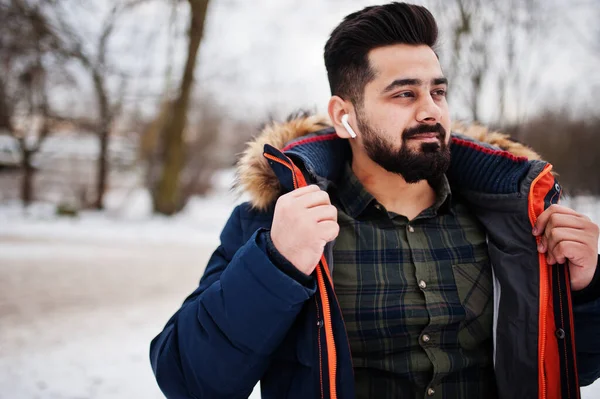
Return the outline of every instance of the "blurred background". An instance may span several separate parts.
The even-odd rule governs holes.
[[[41,398],[161,398],[148,361],[148,344],[197,284],[209,256],[218,243],[218,235],[234,205],[245,199],[231,192],[236,160],[245,143],[269,120],[281,120],[299,108],[325,114],[329,91],[322,55],[327,36],[346,14],[380,2],[351,0],[178,0],[0,0],[0,399]],[[566,192],[565,203],[600,223],[600,109],[595,96],[600,92],[600,2],[593,0],[433,0],[414,2],[428,6],[440,25],[439,52],[444,71],[450,80],[449,99],[453,120],[485,124],[533,147],[555,166]],[[600,398],[600,383],[583,390],[583,398]]]

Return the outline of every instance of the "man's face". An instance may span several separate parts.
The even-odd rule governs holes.
[[[364,89],[363,104],[357,106],[356,113],[357,123],[360,134],[359,143],[371,159],[388,171],[402,175],[408,183],[438,178],[447,170],[450,160],[448,144],[450,137],[450,119],[446,98],[447,82],[443,76],[439,62],[433,50],[427,46],[393,45],[374,49],[369,54],[369,59],[376,76]]]

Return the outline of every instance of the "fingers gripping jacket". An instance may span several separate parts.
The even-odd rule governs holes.
[[[540,253],[539,258],[540,281],[539,310],[538,371],[538,399],[580,399],[580,394],[575,355],[575,345],[573,320],[571,294],[568,286],[569,278],[569,269],[563,265],[555,265],[551,267],[547,264],[545,255]],[[555,183],[550,171],[552,166],[548,165],[532,183],[529,195],[529,217],[533,228],[538,216],[544,211],[546,204],[545,199]],[[537,237],[538,245],[541,238]]]
[[[320,261],[315,270],[318,290],[323,312],[323,326],[325,331],[326,345],[329,394],[329,399],[337,399],[337,388],[336,384],[337,362],[336,345],[335,343],[331,318],[331,305],[329,296],[327,290],[327,284],[332,287],[332,281],[328,265],[323,254]],[[288,157],[271,147],[265,149],[264,157],[268,160],[272,167],[277,168],[283,167],[289,170],[292,181],[286,182],[291,186],[290,189],[295,189],[307,186],[307,182],[302,173],[293,163]],[[321,376],[321,388],[323,388],[323,376]]]

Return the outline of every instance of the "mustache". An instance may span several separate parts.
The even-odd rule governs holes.
[[[403,140],[407,140],[412,138],[417,135],[429,133],[437,133],[439,139],[443,141],[446,137],[446,131],[441,124],[438,123],[434,125],[428,125],[422,124],[415,127],[406,129],[403,133],[402,138]]]

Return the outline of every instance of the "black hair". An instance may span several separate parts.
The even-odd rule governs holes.
[[[352,102],[355,106],[362,104],[364,88],[376,75],[369,62],[368,54],[372,49],[395,44],[426,45],[434,49],[438,35],[438,26],[433,16],[425,7],[404,3],[394,2],[388,4],[368,7],[348,15],[333,31],[325,46],[324,57],[332,96],[337,95]]]

